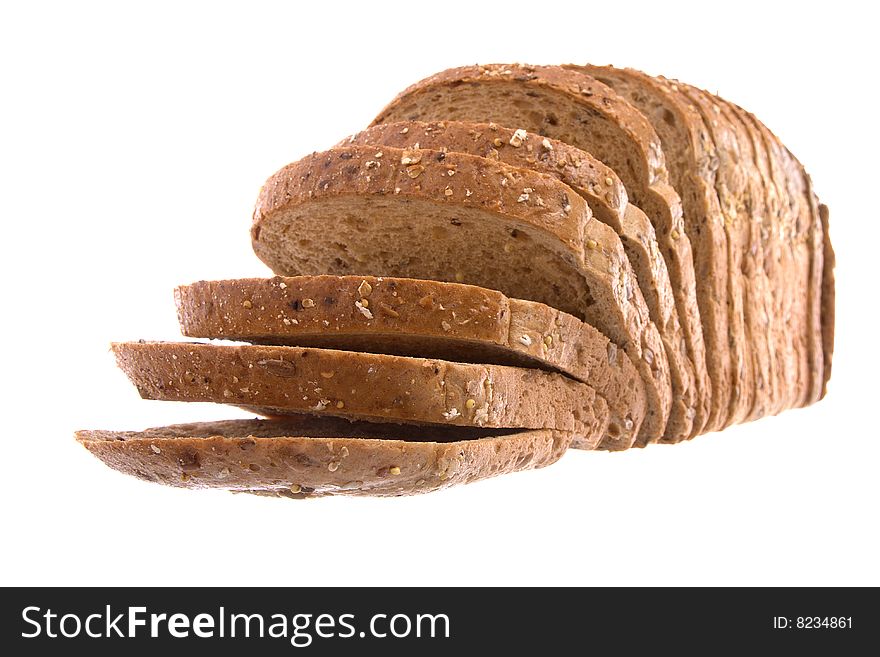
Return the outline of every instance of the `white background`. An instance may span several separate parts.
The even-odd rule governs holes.
[[[0,172],[3,437],[0,584],[232,585],[675,584],[880,584],[878,514],[877,287],[874,282],[878,253],[877,20],[860,9],[870,3],[736,3],[722,15],[712,3],[626,2],[531,3],[409,2],[397,3],[142,3],[20,3],[0,9]],[[123,476],[105,467],[74,442],[76,428],[138,429],[175,422],[247,416],[233,408],[141,401],[106,349],[110,340],[178,338],[171,288],[191,280],[269,274],[250,250],[248,231],[252,205],[262,181],[281,166],[365,126],[399,90],[433,72],[461,64],[511,61],[612,63],[676,77],[720,93],[758,114],[807,166],[832,214],[832,235],[839,259],[837,345],[830,395],[819,405],[673,446],[617,454],[570,452],[555,466],[420,497],[381,500],[340,498],[300,502],[165,488]]]

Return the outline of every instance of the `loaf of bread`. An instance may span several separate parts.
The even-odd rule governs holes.
[[[366,129],[282,169],[267,180],[259,195],[251,226],[253,252],[273,270],[273,278],[197,282],[174,290],[181,330],[189,338],[238,342],[135,342],[112,345],[118,363],[145,399],[233,404],[268,418],[171,426],[141,431],[77,431],[78,441],[112,468],[148,481],[189,488],[218,488],[264,496],[298,498],[340,494],[390,496],[419,493],[553,463],[569,448],[615,451],[659,442],[672,443],[819,401],[827,392],[834,345],[834,253],[829,236],[829,209],[819,201],[805,169],[762,122],[741,107],[693,86],[629,69],[588,65],[536,66],[512,65],[465,66],[437,73],[400,93]]]

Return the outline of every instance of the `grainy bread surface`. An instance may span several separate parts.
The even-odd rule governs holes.
[[[527,130],[568,143],[589,152],[615,170],[625,185],[629,196],[650,218],[670,275],[680,322],[685,334],[697,384],[689,382],[696,389],[677,394],[664,438],[674,441],[691,435],[695,417],[707,407],[707,399],[701,398],[698,405],[690,404],[690,398],[709,390],[705,373],[705,353],[696,297],[691,248],[682,222],[680,200],[670,186],[659,141],[650,124],[631,106],[609,88],[581,72],[557,67],[511,65],[466,66],[444,71],[415,84],[401,94],[379,114],[374,124],[408,120],[440,120],[487,121]]]
[[[614,230],[619,236],[647,305],[650,318],[660,333],[669,365],[673,399],[679,400],[680,412],[686,414],[697,402],[698,390],[691,383],[695,375],[675,304],[675,298],[665,261],[660,251],[653,226],[643,212],[628,201],[625,187],[615,172],[590,154],[569,144],[520,129],[515,129],[492,123],[475,123],[452,121],[403,121],[395,123],[375,125],[344,140],[342,144],[367,144],[380,149],[385,146],[409,149],[416,148],[465,153],[487,158],[552,176],[569,186],[586,201],[594,217]],[[694,423],[701,426],[705,419],[698,411]],[[706,404],[711,393],[705,391]]]
[[[572,316],[539,303],[509,298],[496,291],[456,283],[367,276],[307,276],[198,282],[177,288],[175,295],[182,332],[189,337],[230,339],[265,344],[307,346],[435,358],[459,362],[553,368],[586,383],[608,402],[610,418],[604,447],[624,449],[633,445],[646,411],[644,385],[628,356],[594,328]]]
[[[586,200],[594,216],[620,233],[628,199],[625,187],[615,172],[592,155],[569,144],[531,132],[492,123],[457,121],[400,121],[374,125],[343,140],[338,147],[354,144],[412,149],[416,148],[465,153],[499,161],[510,166],[529,169],[553,176],[573,189]]]
[[[120,431],[77,431],[76,438],[90,452],[114,470],[148,481],[182,488],[221,489],[299,499],[331,495],[398,496],[429,492],[502,474],[547,466],[559,459],[572,438],[563,432],[547,430],[479,430],[461,427],[424,427],[354,423],[332,417],[285,420],[244,420],[176,425],[138,432]]]
[[[462,153],[351,146],[317,154],[282,169],[265,184],[255,211],[252,233],[255,252],[279,275],[368,274],[463,282],[499,290],[509,296],[535,301],[572,313],[597,328],[629,355],[644,381],[649,408],[638,438],[643,445],[662,436],[671,405],[670,373],[666,353],[618,236],[611,228],[595,220],[581,196],[551,176]]]
[[[590,387],[559,374],[528,369],[494,365],[477,365],[427,359],[299,347],[189,343],[132,342],[112,345],[118,364],[145,399],[222,403],[240,406],[263,415],[309,414],[381,422],[413,423],[506,428],[549,428],[574,433],[582,447],[595,447],[608,430],[608,406]]]
[[[756,168],[755,188],[761,202],[753,206],[750,236],[751,246],[747,255],[747,262],[758,275],[746,271],[755,289],[756,301],[754,306],[760,314],[760,321],[752,327],[753,342],[762,342],[766,359],[765,369],[761,369],[761,379],[757,381],[755,402],[752,413],[748,419],[753,420],[775,412],[780,407],[780,400],[787,392],[781,356],[786,340],[784,333],[789,329],[783,323],[778,309],[781,305],[780,296],[785,293],[784,274],[780,267],[779,245],[779,200],[772,178],[767,147],[759,132],[745,112],[734,104],[719,98],[718,102],[738,123],[740,131],[748,141],[754,164]]]
[[[726,419],[733,376],[730,360],[727,297],[727,239],[715,185],[718,160],[714,142],[701,116],[675,84],[662,77],[654,77],[632,69],[620,69],[608,66],[587,66],[586,70],[597,79],[611,87],[632,104],[649,120],[659,136],[665,156],[671,183],[682,199],[685,227],[692,244],[697,297],[706,352],[707,371],[711,386],[711,404],[702,430],[711,431],[720,428]]]
[[[779,348],[777,342],[778,337],[770,321],[772,314],[772,287],[764,263],[765,242],[762,238],[765,219],[768,209],[764,179],[758,160],[766,151],[755,151],[755,134],[732,105],[714,95],[704,92],[715,108],[716,115],[725,119],[736,137],[741,159],[741,167],[748,178],[743,205],[745,215],[737,226],[741,251],[741,268],[743,283],[744,324],[750,348],[753,387],[751,403],[742,405],[736,421],[743,422],[763,417],[774,404],[773,386],[771,382],[776,375],[772,356]]]
[[[767,153],[772,185],[775,189],[778,202],[776,218],[780,286],[784,292],[780,296],[776,313],[785,329],[782,344],[777,362],[781,365],[783,384],[775,412],[779,412],[797,406],[810,382],[808,337],[805,333],[807,312],[805,302],[810,256],[807,252],[803,232],[805,225],[799,217],[806,212],[806,197],[790,179],[793,172],[787,153],[773,134],[752,114],[745,112],[745,116],[760,135]]]
[[[743,255],[747,247],[749,220],[746,205],[750,192],[750,170],[742,155],[737,133],[720,112],[720,107],[709,94],[688,85],[675,81],[682,94],[700,114],[715,144],[719,165],[715,182],[727,238],[728,271],[728,318],[731,331],[730,342],[733,372],[730,402],[724,427],[742,420],[751,409],[754,398],[754,379],[751,338],[746,321],[747,282],[743,273]]]

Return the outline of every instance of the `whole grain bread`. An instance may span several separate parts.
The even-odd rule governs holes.
[[[779,200],[772,178],[768,150],[759,132],[744,111],[736,105],[715,96],[717,101],[732,120],[737,122],[740,131],[747,140],[756,170],[755,185],[758,202],[751,208],[752,216],[750,235],[750,246],[745,262],[752,269],[746,271],[756,296],[753,306],[760,314],[760,322],[752,326],[752,341],[762,343],[763,351],[755,351],[758,356],[765,354],[766,364],[758,370],[762,375],[757,382],[756,399],[749,420],[754,420],[777,411],[780,407],[780,401],[787,393],[781,356],[786,341],[785,332],[790,329],[784,325],[778,309],[782,303],[779,296],[785,294],[784,273],[780,268],[778,219],[779,215]]]
[[[750,349],[753,386],[751,404],[743,404],[734,419],[737,423],[752,420],[765,416],[774,404],[774,386],[771,381],[776,377],[775,363],[771,355],[777,351],[779,336],[771,323],[772,311],[772,291],[776,286],[769,281],[764,264],[764,251],[763,228],[768,211],[764,176],[761,172],[758,160],[766,151],[755,151],[755,134],[731,104],[705,91],[700,90],[712,103],[717,117],[725,119],[736,137],[741,160],[741,168],[748,178],[743,205],[745,215],[741,220],[737,217],[737,227],[741,252],[740,266],[743,283],[744,324]]]
[[[651,320],[660,332],[669,365],[673,399],[678,401],[678,413],[687,414],[689,409],[699,407],[697,386],[688,384],[695,376],[676,308],[674,295],[665,261],[659,250],[653,226],[643,212],[628,201],[625,187],[615,172],[588,153],[568,144],[519,129],[507,128],[494,123],[474,123],[451,121],[418,122],[404,121],[373,126],[344,140],[341,144],[361,144],[409,149],[427,149],[476,155],[552,176],[569,186],[585,200],[595,218],[612,228],[619,236],[646,302]],[[698,412],[694,420],[698,424],[705,421]]]
[[[715,144],[719,162],[715,183],[727,237],[728,273],[728,318],[731,331],[730,356],[733,362],[734,373],[729,407],[724,427],[744,419],[751,409],[754,398],[754,378],[751,340],[746,321],[745,299],[747,282],[743,274],[742,262],[748,239],[748,215],[746,204],[751,190],[750,186],[751,178],[747,162],[743,159],[737,134],[725,117],[721,116],[720,109],[711,96],[685,84],[675,81],[680,91],[700,114]]]
[[[365,276],[307,276],[196,282],[174,290],[182,333],[188,337],[236,340],[262,344],[306,346],[432,358],[461,362],[508,365],[558,370],[587,384],[609,404],[609,425],[603,444],[608,449],[624,449],[633,445],[646,412],[644,385],[628,356],[598,330],[572,316],[539,303],[508,298],[500,292],[457,283]]]
[[[695,376],[696,393],[702,396],[699,406],[674,410],[664,438],[673,441],[692,435],[695,415],[702,415],[708,404],[705,352],[696,297],[691,248],[682,221],[680,200],[670,185],[659,138],[645,118],[611,89],[581,72],[557,67],[513,65],[465,66],[444,71],[415,84],[397,96],[374,120],[374,124],[408,120],[451,120],[492,122],[530,131],[568,143],[589,152],[616,171],[623,182],[630,197],[651,219],[668,269]]]
[[[377,422],[413,423],[502,428],[555,429],[573,433],[581,448],[594,448],[606,433],[609,419],[607,403],[588,386],[556,373],[506,366],[468,364],[429,359],[301,347],[187,343],[133,342],[112,345],[118,364],[145,399],[233,404],[267,416],[300,414],[337,417]]]
[[[603,83],[611,87],[636,108],[649,120],[660,138],[665,155],[671,183],[681,197],[686,231],[692,244],[697,296],[706,351],[707,370],[711,384],[712,400],[703,431],[719,430],[726,422],[734,376],[729,342],[741,338],[730,333],[728,315],[728,289],[727,238],[715,184],[716,174],[719,162],[714,142],[700,114],[680,91],[677,85],[662,77],[653,77],[639,71],[608,66],[587,66],[583,69]]]
[[[790,160],[788,153],[769,129],[752,114],[743,110],[744,115],[760,135],[767,153],[772,185],[775,189],[778,202],[776,221],[778,250],[776,254],[781,272],[779,285],[784,292],[779,298],[776,313],[785,329],[780,353],[784,385],[775,412],[798,406],[803,398],[812,378],[809,362],[810,337],[807,333],[807,302],[811,256],[807,251],[805,232],[806,224],[802,217],[809,213],[805,192],[792,178],[798,175]]]
[[[111,468],[139,479],[177,487],[202,489],[211,488],[299,499],[331,495],[396,496],[429,492],[502,474],[543,467],[560,459],[572,437],[567,433],[548,430],[484,430],[462,427],[425,427],[350,422],[336,418],[312,418],[307,421],[287,420],[242,420],[176,425],[139,431],[78,431],[75,438],[88,450]]]
[[[573,190],[551,176],[462,153],[354,145],[311,156],[279,170],[263,187],[254,215],[252,238],[255,253],[279,275],[365,274],[463,282],[499,290],[508,296],[540,302],[574,315],[597,328],[629,355],[644,381],[649,408],[639,434],[640,445],[662,437],[671,406],[670,374],[666,354],[618,235],[606,225],[594,220],[586,203]]]

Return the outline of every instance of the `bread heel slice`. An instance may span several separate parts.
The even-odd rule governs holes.
[[[78,431],[75,438],[96,457],[115,470],[143,480],[181,488],[218,489],[297,499],[333,495],[376,496],[397,496],[426,493],[499,475],[548,466],[559,459],[571,442],[572,434],[549,430],[485,430],[455,427],[421,427],[359,423],[331,418],[285,420],[244,420],[176,425],[139,431]]]

